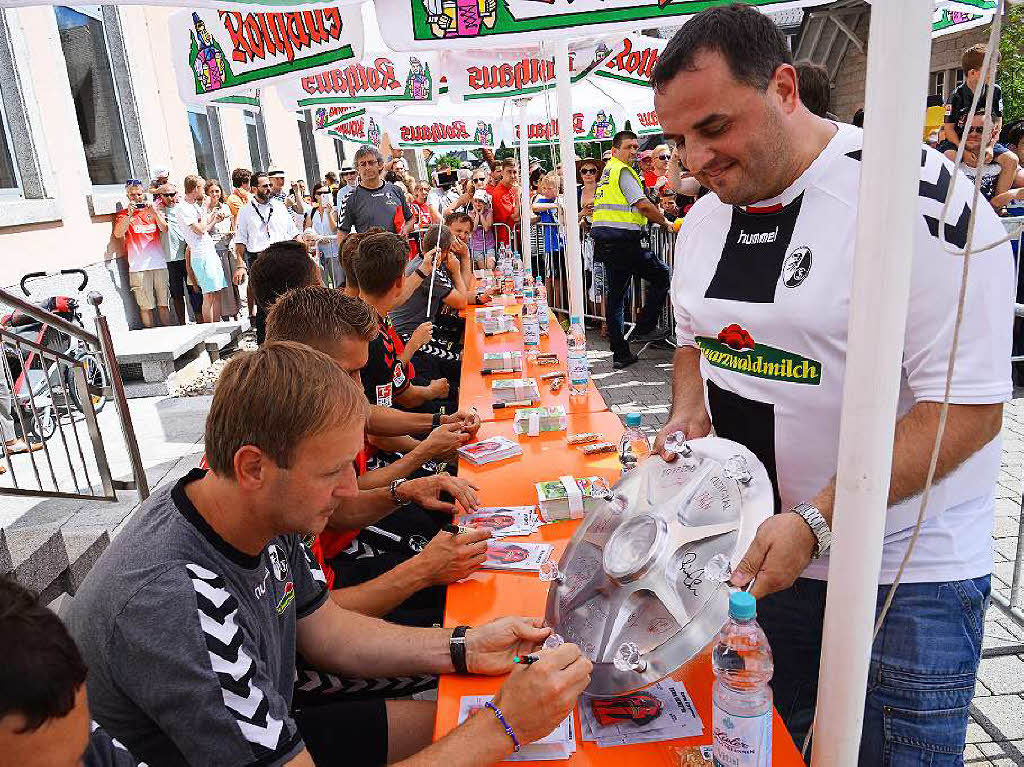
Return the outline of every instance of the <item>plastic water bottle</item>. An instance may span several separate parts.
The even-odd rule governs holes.
[[[567,337],[567,369],[569,380],[570,396],[580,396],[586,394],[589,375],[589,370],[586,349],[585,331],[580,317],[573,317]]]
[[[773,657],[766,637],[756,620],[756,599],[748,593],[739,591],[731,594],[729,601],[729,619],[718,635],[712,654],[713,671],[716,677],[712,693],[713,764],[722,767],[771,767],[773,696],[768,683],[773,674]]]
[[[541,335],[549,335],[549,309],[546,296],[545,286],[542,281],[536,281],[534,286],[535,299],[537,303]]]
[[[523,339],[525,352],[528,358],[535,359],[538,351],[540,340],[540,325],[538,313],[538,306],[534,300],[528,298],[523,305],[522,314]]]
[[[641,415],[637,413],[631,413],[626,415],[626,428],[620,439],[618,453],[623,475],[633,469],[641,459],[650,452],[649,442],[641,429]]]

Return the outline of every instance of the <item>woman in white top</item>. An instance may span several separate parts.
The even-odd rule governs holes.
[[[339,261],[338,224],[337,213],[332,203],[330,190],[324,183],[318,183],[313,188],[312,201],[315,207],[307,213],[306,227],[314,229],[318,237],[317,244],[324,275],[330,287],[338,288],[344,286],[344,277]]]
[[[206,181],[204,189],[206,197],[204,204],[205,210],[227,212],[227,217],[218,222],[210,232],[215,244],[227,285],[220,292],[220,319],[235,319],[240,311],[240,301],[238,288],[232,280],[234,265],[231,244],[233,233],[233,217],[223,197],[223,193],[219,182],[214,179]]]

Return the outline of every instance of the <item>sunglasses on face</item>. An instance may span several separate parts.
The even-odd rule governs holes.
[[[125,185],[126,187],[137,186],[142,186],[142,181],[135,179],[126,180]]]
[[[486,178],[481,177],[479,178],[474,178],[473,181],[475,183],[484,183],[486,182]]]
[[[662,160],[666,161],[670,159],[670,155],[668,154],[661,154],[656,157],[656,159]]]
[[[176,197],[178,193],[174,192],[176,193],[161,193],[160,196],[164,198],[172,199]]]
[[[597,169],[595,168],[590,167],[581,169],[581,175],[586,175],[597,174]]]

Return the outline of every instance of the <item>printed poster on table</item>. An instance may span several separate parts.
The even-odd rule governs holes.
[[[345,7],[331,6],[300,11],[280,12],[203,8],[182,11],[169,17],[172,53],[181,96],[186,103],[208,103],[216,99],[238,94],[248,94],[253,88],[291,79],[305,71],[340,62],[358,60],[362,52],[362,17],[358,6]]]
[[[340,63],[304,73],[298,77],[278,83],[277,90],[286,109],[297,110],[326,105],[352,105],[372,103],[436,103],[440,75],[437,57],[429,54],[411,55],[386,52],[367,52],[360,61]]]
[[[463,101],[528,97],[546,88],[555,88],[555,62],[552,50],[523,50],[519,55],[505,54],[498,55],[494,50],[481,50],[450,52],[444,54],[441,62],[447,77],[449,94],[454,99]],[[572,83],[576,83],[600,67],[611,51],[609,45],[602,40],[595,42],[576,44],[570,47],[570,70]]]
[[[485,37],[491,46],[536,45],[541,37],[577,36],[615,30],[627,31],[648,26],[653,27],[677,24],[708,7],[726,4],[732,0],[375,0],[378,18],[387,20],[380,31],[389,48],[396,50],[436,49],[440,40],[450,50],[478,48]],[[787,10],[821,4],[820,0],[744,0],[749,4],[767,10]]]

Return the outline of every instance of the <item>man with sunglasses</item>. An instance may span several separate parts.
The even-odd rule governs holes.
[[[291,240],[300,240],[302,235],[296,226],[293,218],[281,200],[273,197],[271,177],[265,172],[255,171],[250,182],[256,188],[253,197],[238,212],[233,243],[235,254],[234,284],[239,285],[245,279],[253,261],[271,244]],[[252,298],[250,289],[248,293],[248,303],[250,316],[257,328],[257,343],[262,341],[262,316]]]
[[[144,327],[153,327],[153,309],[157,308],[162,325],[170,325],[168,279],[168,274],[163,250],[161,246],[161,234],[166,228],[166,221],[155,212],[153,206],[146,202],[146,193],[141,181],[133,179],[126,182],[126,194],[129,204],[115,215],[113,234],[115,238],[125,240],[129,269],[129,277],[132,293],[139,307],[141,320]]]
[[[158,200],[154,205],[155,214],[164,222],[162,242],[168,275],[168,287],[175,314],[174,323],[181,325],[186,324],[185,296],[188,289],[185,256],[186,244],[177,206],[179,200],[177,187],[171,183],[167,183],[157,189]],[[197,292],[200,304],[198,308],[193,304],[194,315],[199,316],[201,309],[201,293]]]

